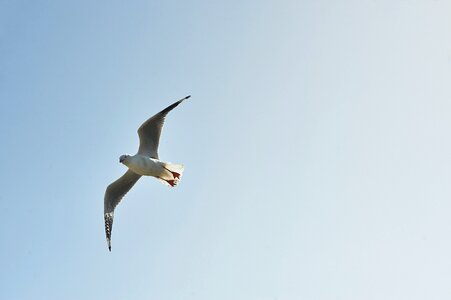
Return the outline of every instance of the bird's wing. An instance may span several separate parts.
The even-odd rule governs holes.
[[[126,173],[107,187],[104,198],[104,208],[105,230],[109,250],[111,251],[111,237],[112,227],[114,215],[114,209],[125,195],[133,186],[137,182],[141,176],[137,174],[130,170],[129,169]]]
[[[164,122],[166,115],[183,101],[191,96],[188,96],[184,98],[179,100],[153,116],[146,121],[139,127],[138,132],[140,143],[138,154],[144,155],[148,156],[152,158],[158,159],[158,149],[161,132]]]

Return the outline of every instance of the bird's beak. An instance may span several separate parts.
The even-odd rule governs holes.
[[[121,163],[125,160],[122,158],[120,158],[119,161]]]

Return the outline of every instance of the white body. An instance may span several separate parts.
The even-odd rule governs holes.
[[[168,180],[173,179],[173,175],[166,167],[166,163],[140,154],[137,154],[133,156],[128,156],[124,159],[122,163],[128,167],[129,169],[138,174],[144,176],[151,176],[156,177],[162,179],[166,179]]]

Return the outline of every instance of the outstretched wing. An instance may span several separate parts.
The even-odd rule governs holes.
[[[179,100],[153,116],[146,121],[139,127],[138,132],[140,143],[138,154],[144,155],[148,156],[152,158],[158,159],[158,149],[161,132],[165,119],[166,115],[183,101],[191,96],[188,96]]]
[[[126,173],[107,187],[104,198],[104,209],[105,229],[106,237],[108,245],[109,250],[111,251],[111,237],[112,227],[114,215],[114,209],[125,195],[133,186],[137,182],[141,176],[137,174],[130,170],[129,169]]]

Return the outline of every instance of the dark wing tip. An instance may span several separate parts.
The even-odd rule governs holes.
[[[106,213],[104,214],[105,224],[105,232],[109,250],[111,253],[111,235],[113,220],[113,213]]]
[[[187,99],[191,97],[190,95],[181,99],[170,105],[158,113],[157,115],[162,115],[163,117],[164,118],[170,111],[176,107],[182,102]],[[145,122],[142,126],[145,124],[146,124]]]

